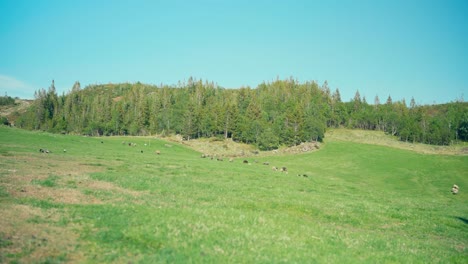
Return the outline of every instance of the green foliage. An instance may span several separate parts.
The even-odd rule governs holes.
[[[278,135],[271,130],[273,129],[266,129],[260,136],[258,142],[258,148],[261,150],[270,150],[277,149],[280,145],[280,143]]]
[[[0,96],[0,106],[13,105],[15,104],[15,99],[9,96],[5,95],[6,96]]]
[[[409,109],[404,101],[394,101],[389,95],[384,105],[376,96],[375,105],[370,105],[357,91],[351,102],[342,102],[340,93],[338,89],[332,94],[326,81],[321,87],[315,82],[298,83],[295,79],[278,80],[268,83],[261,83],[255,90],[248,87],[237,89],[225,89],[213,83],[191,78],[185,83],[180,83],[176,86],[155,86],[136,83],[93,85],[81,89],[78,82],[67,95],[57,96],[53,82],[47,91],[42,89],[35,93],[36,100],[27,113],[21,116],[16,123],[18,127],[29,129],[38,129],[56,133],[82,134],[94,136],[113,135],[125,135],[180,134],[186,139],[219,136],[258,146],[263,149],[271,149],[283,145],[291,146],[310,141],[323,140],[326,127],[343,127],[382,131],[398,137],[403,141],[408,141],[442,145],[447,145],[458,140],[466,140],[466,124],[464,116],[468,115],[468,103],[456,102],[444,105],[426,106],[417,106],[412,98]]]
[[[468,113],[466,114],[465,115],[463,121],[461,121],[459,126],[457,130],[458,135],[459,139],[463,140],[468,141]]]
[[[397,136],[403,141],[418,142],[437,145],[448,145],[457,140],[467,140],[463,136],[464,125],[463,122],[463,117],[468,115],[468,103],[456,102],[442,105],[424,106],[416,106],[413,99],[409,109],[404,101],[398,102],[393,102],[390,96],[386,103],[387,104],[370,106],[366,103],[353,101],[345,104],[348,114],[348,119],[343,123],[346,127],[353,128],[383,131],[393,136]]]
[[[322,139],[326,116],[319,110],[328,98],[316,83],[299,84],[293,79],[262,84],[256,91],[246,87],[238,90],[228,90],[211,83],[191,78],[187,82],[176,87],[144,85],[140,83],[90,86],[83,89],[75,89],[63,96],[56,96],[54,82],[47,92],[43,89],[36,92],[36,101],[29,111],[18,120],[18,127],[30,129],[40,129],[58,133],[84,134],[93,136],[110,135],[120,135],[181,134],[187,139],[205,137],[221,136],[243,142],[254,144],[266,149],[276,148],[281,145],[295,145],[305,141]],[[315,114],[306,118],[304,112]],[[287,131],[280,136],[279,131]],[[270,136],[264,139],[262,135]],[[281,103],[287,100],[287,104]]]
[[[8,125],[10,124],[7,117],[1,116],[0,117],[0,125]]]

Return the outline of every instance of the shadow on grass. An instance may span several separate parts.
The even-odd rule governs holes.
[[[468,224],[468,219],[461,217],[454,217],[457,219],[465,223],[466,224]]]

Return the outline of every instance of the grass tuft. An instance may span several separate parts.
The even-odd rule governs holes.
[[[41,185],[39,186],[48,187],[53,187],[57,186],[57,184],[58,176],[52,175],[50,175],[50,176],[43,180],[36,179],[32,180],[32,184]]]

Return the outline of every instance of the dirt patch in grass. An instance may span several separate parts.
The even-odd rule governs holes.
[[[85,190],[109,191],[114,193],[117,198],[123,194],[135,198],[145,193],[119,187],[112,183],[90,179],[89,173],[98,172],[104,170],[105,166],[93,166],[92,163],[72,160],[62,157],[51,157],[51,155],[33,154],[23,154],[6,157],[0,162],[2,169],[0,172],[5,176],[0,180],[0,184],[12,198],[32,198],[66,204],[101,204],[105,202],[93,195],[86,194]]]
[[[52,262],[78,262],[83,257],[74,252],[78,245],[79,234],[71,230],[77,230],[78,227],[60,227],[54,224],[60,219],[60,213],[53,210],[43,210],[25,205],[1,205],[0,210],[1,217],[0,221],[0,262],[7,263],[14,260],[21,263]]]
[[[34,154],[28,155],[21,154],[10,157],[5,157],[1,163],[3,168],[7,167],[5,172],[6,176],[1,180],[1,184],[13,198],[35,198],[43,200],[51,200],[58,203],[77,204],[91,204],[102,203],[98,199],[85,195],[77,189],[67,187],[66,183],[70,181],[79,182],[84,179],[88,178],[87,173],[96,172],[97,168],[89,166],[78,165],[77,162],[55,157],[52,158],[47,155]],[[47,183],[49,181],[49,185],[41,183]]]
[[[26,201],[43,201],[61,204],[75,204],[79,205],[113,203],[129,199],[133,202],[138,202],[138,197],[145,193],[126,189],[109,182],[93,180],[89,174],[104,170],[107,166],[100,166],[84,165],[91,162],[63,157],[30,153],[14,153],[10,156],[3,156],[0,160],[0,186],[3,192],[0,202],[0,263],[18,262],[23,263],[41,263],[82,262],[85,257],[80,249],[83,245],[79,238],[80,226],[68,221],[66,210],[61,207],[55,208],[41,208],[31,205]],[[102,190],[112,194],[108,198],[93,194]]]
[[[103,181],[96,181],[94,180],[84,184],[89,188],[99,190],[111,191],[112,192],[124,194],[129,195],[135,198],[139,197],[144,194],[146,194],[149,192],[136,191],[123,188],[117,186],[112,183]]]
[[[103,202],[95,197],[88,195],[83,194],[82,192],[76,189],[62,188],[58,188],[60,189],[46,187],[36,186],[25,186],[19,190],[13,190],[11,193],[12,197],[17,198],[34,198],[42,200],[51,200],[56,203],[73,204],[102,204]]]

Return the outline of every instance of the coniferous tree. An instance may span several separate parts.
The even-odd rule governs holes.
[[[387,105],[391,105],[392,103],[392,99],[390,95],[389,95],[386,102]]]
[[[40,89],[35,94],[36,99],[29,110],[17,120],[16,124],[20,127],[31,129],[40,129],[53,132],[95,135],[136,135],[181,133],[187,139],[216,136],[257,145],[260,149],[270,149],[285,145],[295,145],[306,141],[323,140],[325,127],[345,127],[378,130],[397,136],[404,141],[437,144],[447,144],[459,140],[466,140],[466,121],[468,114],[468,103],[458,102],[443,105],[417,106],[413,97],[408,108],[405,101],[393,102],[390,96],[385,104],[381,104],[376,95],[373,107],[357,91],[353,99],[348,102],[342,102],[338,88],[332,95],[326,81],[321,87],[315,82],[300,83],[292,78],[260,84],[257,88],[223,89],[212,82],[197,80],[191,77],[187,83],[180,82],[177,86],[160,85],[154,86],[139,83],[133,84],[126,83],[118,84],[92,85],[81,89],[79,82],[75,83],[69,93],[57,96],[54,80],[48,90]]]

